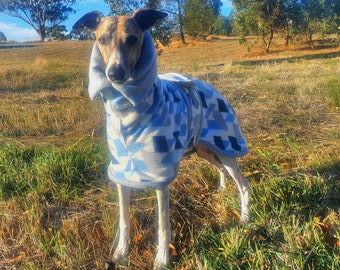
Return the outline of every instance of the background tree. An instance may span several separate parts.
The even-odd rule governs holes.
[[[74,29],[69,33],[68,37],[69,39],[82,40],[95,40],[95,35],[91,30],[85,29]]]
[[[320,0],[300,0],[301,10],[301,17],[300,22],[295,28],[296,33],[305,35],[309,44],[313,48],[314,46],[313,37],[317,32],[321,32],[322,25],[325,18],[324,12],[326,11]]]
[[[338,27],[340,23],[339,19],[340,13],[340,0],[301,0],[300,3],[302,11],[302,17],[301,22],[296,28],[297,33],[305,35],[310,46],[314,49],[314,38],[315,34],[325,34],[336,33]]]
[[[142,0],[105,0],[105,2],[109,5],[110,9],[110,15],[115,16],[124,15],[128,15],[132,14],[133,11],[138,8],[145,7],[145,2]]]
[[[333,3],[334,16],[335,28],[335,32],[337,33],[338,45],[339,47],[340,45],[340,1],[336,0],[334,0]]]
[[[302,35],[306,37],[307,41],[314,48],[314,39],[315,34],[323,34],[336,33],[340,23],[339,19],[340,15],[340,1],[338,0],[249,0],[232,0],[233,4],[236,10],[236,16],[234,25],[234,29],[239,36],[241,42],[246,42],[246,36],[251,35],[260,35],[268,52],[275,33],[280,31],[284,31],[287,46],[292,36]]]
[[[294,0],[285,0],[283,3],[284,22],[283,29],[285,33],[284,35],[285,37],[285,45],[288,46],[290,41],[295,33],[294,34],[294,29],[302,23],[302,17],[303,19],[302,13],[302,9],[300,3],[300,1]]]
[[[58,25],[51,29],[47,28],[46,31],[47,32],[46,37],[49,40],[58,40],[60,41],[68,39],[67,31],[66,26],[62,25]]]
[[[173,20],[175,21],[173,31],[178,32],[180,35],[181,40],[183,44],[185,44],[184,25],[184,16],[183,12],[185,7],[185,0],[167,0],[163,2],[165,3],[164,7],[164,11],[166,11],[170,16],[170,20],[172,16],[173,18],[174,16]]]
[[[213,10],[214,15],[217,16],[220,14],[221,10],[221,8],[223,4],[220,0],[207,0],[208,6],[210,6]]]
[[[284,0],[233,0],[233,4],[236,10],[235,26],[238,34],[240,35],[240,42],[246,42],[246,36],[252,34],[256,35],[260,35],[265,46],[266,52],[269,52],[275,33],[278,29],[282,29],[284,27],[286,20],[286,16],[285,9],[283,4]]]
[[[340,1],[338,0],[334,0],[332,1],[332,5],[334,12],[334,20],[336,23],[336,30],[338,30],[340,26]]]
[[[186,32],[191,36],[196,37],[200,36],[202,37],[207,36],[210,32],[212,28],[213,24],[220,12],[220,8],[222,4],[220,0],[186,0],[185,6],[184,17],[184,28]]]
[[[0,42],[6,42],[7,40],[7,38],[4,33],[0,31]]]
[[[78,0],[1,0],[0,5],[0,11],[10,16],[16,17],[21,19],[33,27],[38,34],[41,41],[45,40],[48,29],[53,29],[68,18],[68,15],[74,11],[72,7]]]
[[[173,23],[168,19],[164,19],[156,22],[156,24],[149,30],[154,39],[155,40],[159,42],[163,45],[167,45],[170,44],[171,40],[171,34],[172,30],[174,27]],[[162,0],[146,0],[145,7],[148,8],[158,10],[162,10],[161,4]],[[156,43],[156,46],[158,46],[158,43]]]
[[[213,24],[210,32],[211,34],[222,35],[231,35],[232,31],[232,23],[231,18],[219,15],[216,19]]]

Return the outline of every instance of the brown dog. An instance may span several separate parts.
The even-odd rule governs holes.
[[[169,221],[169,194],[168,185],[177,175],[179,163],[183,156],[194,152],[220,169],[220,188],[226,188],[225,177],[228,172],[237,185],[241,196],[241,221],[248,220],[248,183],[241,173],[235,158],[246,154],[248,150],[236,117],[232,108],[222,95],[206,83],[177,74],[157,75],[156,55],[150,35],[145,31],[168,14],[159,11],[142,9],[134,12],[132,16],[105,17],[99,12],[92,12],[85,15],[74,25],[74,29],[87,28],[95,32],[96,40],[91,57],[89,94],[93,99],[101,93],[107,114],[107,130],[111,161],[109,168],[109,178],[117,184],[120,204],[119,241],[113,257],[117,262],[123,262],[127,256],[130,233],[129,212],[130,188],[155,188],[157,193],[159,218],[158,249],[154,265],[156,269],[167,268],[169,261],[170,226]]]

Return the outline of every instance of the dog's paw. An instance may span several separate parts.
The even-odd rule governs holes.
[[[169,248],[159,248],[155,259],[154,266],[154,270],[163,270],[168,269],[169,259]]]
[[[127,255],[128,255],[128,251],[127,249],[123,249],[117,248],[114,253],[112,258],[114,262],[118,263],[120,265],[124,266],[128,266]]]
[[[217,190],[218,193],[222,193],[222,192],[226,191],[226,186],[224,185],[220,185]]]
[[[240,221],[241,224],[247,224],[249,222],[249,218],[248,214],[241,214]]]
[[[119,265],[118,267],[114,262],[109,261],[111,262],[106,262],[105,265],[105,270],[114,270],[118,269]]]

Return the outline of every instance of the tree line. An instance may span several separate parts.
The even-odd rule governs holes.
[[[275,33],[284,36],[287,46],[293,37],[299,36],[304,36],[311,47],[314,47],[314,41],[313,39],[316,34],[332,34],[337,33],[339,39],[340,25],[340,0],[264,0],[260,1],[254,0],[234,0],[232,1],[236,11],[235,19],[233,24],[235,28],[234,30],[240,38],[241,42],[247,42],[247,36],[252,35],[257,35],[261,37],[266,50],[268,52],[272,43]]]
[[[177,34],[181,37],[182,42],[186,43],[185,34],[195,38],[205,37],[212,34],[238,36],[241,43],[249,43],[248,36],[260,36],[267,52],[268,52],[275,36],[284,36],[287,45],[295,36],[304,36],[310,45],[314,47],[314,38],[316,34],[340,34],[340,0],[232,0],[233,8],[231,14],[227,17],[221,15],[222,2],[218,0],[105,0],[111,11],[109,15],[120,15],[131,14],[135,9],[144,7],[162,10],[168,12],[168,19],[160,22],[151,30],[152,35],[161,43],[165,45],[169,43],[172,35]],[[68,32],[66,28],[62,23],[68,19],[69,14],[74,13],[73,5],[82,0],[1,0],[0,5],[0,12],[19,18],[33,27],[38,34],[41,41],[49,40],[78,39],[94,39],[93,34],[85,30],[80,30]],[[0,30],[0,36],[5,39],[3,34]]]

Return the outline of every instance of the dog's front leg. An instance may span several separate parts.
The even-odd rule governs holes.
[[[117,184],[119,199],[120,216],[119,219],[119,240],[118,245],[114,253],[113,258],[116,261],[122,264],[125,264],[124,259],[127,257],[129,248],[130,234],[130,224],[129,215],[130,193],[130,188]]]
[[[157,189],[156,190],[158,202],[158,214],[159,218],[158,223],[158,249],[154,265],[154,269],[164,269],[168,266],[169,260],[169,254],[170,232],[169,209],[169,189],[167,185],[165,187]]]

